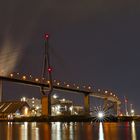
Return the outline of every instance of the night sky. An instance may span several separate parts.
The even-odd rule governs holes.
[[[31,74],[37,76],[41,76],[43,59],[44,37],[44,33],[48,32],[50,35],[49,45],[50,49],[51,61],[53,69],[53,79],[56,79],[70,83],[75,83],[81,85],[90,85],[94,88],[108,89],[114,91],[123,102],[124,95],[128,98],[128,102],[132,103],[137,113],[140,113],[140,105],[139,101],[140,95],[140,53],[140,2],[135,0],[119,0],[115,1],[109,0],[55,0],[40,0],[42,1],[32,0],[28,1],[22,0],[4,0],[0,2],[0,63],[1,71],[6,71],[6,74],[12,72],[18,72],[24,74]],[[32,97],[40,97],[39,89],[6,82],[4,82],[4,91],[3,100],[16,100],[23,96]],[[72,97],[75,101],[80,102],[79,94]],[[65,96],[61,92],[59,96]],[[65,97],[71,96],[70,94]]]

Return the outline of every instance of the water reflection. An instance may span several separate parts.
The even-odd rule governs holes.
[[[131,134],[132,140],[136,140],[137,138],[136,137],[136,133],[135,122],[133,120],[131,123]]]
[[[66,140],[70,140],[68,139],[73,140],[74,140],[74,128],[75,124],[73,123],[66,123],[54,122],[56,123],[52,123],[52,129],[51,127],[52,131],[51,129],[52,134],[51,132],[52,138],[51,136],[52,140],[64,140],[62,139]]]
[[[39,134],[39,128],[37,126],[36,122],[31,123],[25,122],[22,124],[20,124],[20,128],[18,129],[20,129],[19,134],[19,139],[22,140],[39,140],[39,136],[40,132]]]
[[[137,125],[135,125],[135,122],[129,123],[131,122],[117,123],[92,123],[94,124],[88,123],[59,123],[61,122],[49,123],[45,122],[39,123],[34,122],[30,123],[27,122],[23,123],[10,123],[12,122],[6,123],[7,122],[3,123],[1,121],[0,126],[0,140],[86,140],[113,140],[137,140],[137,136],[140,135],[140,130],[140,126],[138,122],[137,121]]]
[[[61,136],[62,138],[61,134],[62,130],[61,131],[62,127],[61,125],[63,124],[59,122],[55,122],[57,123],[52,124],[52,140],[58,139],[56,140],[61,140]]]
[[[39,133],[40,135],[40,140],[43,140],[41,139],[46,140],[51,140],[51,124],[47,123],[40,123],[40,128],[41,128],[39,132],[41,133]]]
[[[21,132],[20,135],[20,140],[28,140],[28,122],[23,122],[25,123],[21,125],[20,132]]]
[[[104,140],[104,135],[103,126],[102,122],[100,122],[99,127],[99,140]]]
[[[32,129],[31,134],[31,139],[34,140],[39,140],[39,128],[37,126],[36,122],[33,122],[31,125],[31,131]]]
[[[80,140],[78,139],[83,140],[91,140],[95,139],[94,137],[98,138],[97,137],[96,134],[98,135],[98,133],[95,134],[95,137],[94,135],[94,131],[93,133],[94,128],[92,124],[88,123],[75,123],[77,122],[73,123],[72,122],[70,123],[65,123],[55,122],[57,123],[52,123],[51,128],[51,139],[54,140]]]
[[[113,140],[118,140],[119,139],[118,136],[119,135],[118,128],[118,123],[104,123],[104,139],[107,140],[112,140],[113,137]]]
[[[12,133],[13,129],[12,126],[12,122],[8,122],[7,130],[7,134],[6,137],[7,135],[7,140],[12,140],[13,135],[12,137],[12,135],[13,131]]]
[[[124,138],[126,140],[130,140],[131,135],[130,128],[131,130],[130,125],[130,123],[129,122],[125,122],[125,130],[124,135],[125,133]]]

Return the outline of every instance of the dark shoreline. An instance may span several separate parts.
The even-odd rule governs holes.
[[[102,120],[98,120],[96,117],[84,116],[53,116],[49,117],[45,116],[42,116],[38,117],[25,117],[10,119],[1,118],[0,121],[1,122],[5,121],[6,122],[96,122],[94,121],[99,122],[101,121],[106,122],[125,122],[136,121],[140,121],[140,116],[121,116],[117,117],[113,116],[109,116]]]

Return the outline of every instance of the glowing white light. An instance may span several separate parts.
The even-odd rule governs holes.
[[[134,110],[132,108],[131,113],[134,113]]]
[[[61,105],[57,105],[56,109],[58,110],[56,111],[59,111],[61,107],[59,106]]]
[[[55,99],[59,97],[57,95],[53,95],[54,100]]]
[[[11,72],[10,77],[13,77],[13,74]]]
[[[68,88],[70,85],[67,85]]]
[[[22,101],[26,102],[24,101],[26,101],[26,97],[22,97],[21,100]]]
[[[40,80],[37,78],[34,80],[37,82]]]
[[[58,81],[57,85],[59,86],[60,84]]]
[[[91,88],[89,85],[88,89],[90,90]]]
[[[135,112],[134,109],[131,109],[131,116],[134,116]]]
[[[99,113],[98,111],[98,118],[100,119],[104,118],[104,113],[100,111]]]
[[[36,110],[40,109],[39,108],[39,106],[36,106]]]
[[[79,89],[79,86],[77,86],[77,89]]]
[[[73,110],[73,106],[72,105],[69,109],[71,112]]]
[[[66,99],[63,98],[62,100],[64,103]]]
[[[56,114],[59,115],[60,113],[60,111],[57,111]]]
[[[105,91],[105,93],[108,93],[108,91]]]
[[[76,115],[79,113],[75,112],[73,113]]]

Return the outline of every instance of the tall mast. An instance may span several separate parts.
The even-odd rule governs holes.
[[[49,40],[49,36],[47,33],[45,36],[45,40],[44,55],[43,67],[42,74],[42,78],[44,78],[48,77],[48,86],[47,90],[46,88],[42,86],[41,88],[41,92],[43,96],[42,99],[42,110],[42,114],[47,115],[51,115],[51,94],[53,89],[52,80],[52,69],[50,63],[49,48],[49,43],[48,38]],[[47,110],[45,111],[43,111],[43,110]],[[46,105],[46,109],[45,108]],[[44,113],[45,112],[47,113]]]
[[[49,89],[48,88],[47,93],[45,92],[46,90],[45,91],[43,86],[42,88],[43,89],[42,92],[43,95],[47,94],[51,94],[52,90],[53,90],[52,79],[52,69],[50,63],[49,48],[49,42],[48,38],[49,40],[49,36],[47,33],[45,36],[45,40],[44,55],[43,69],[42,72],[42,78],[44,78],[48,77],[48,81]]]

